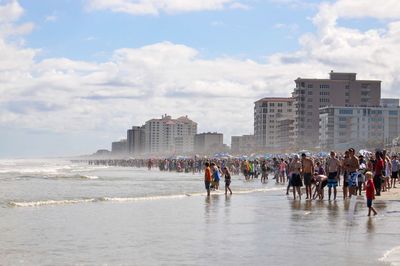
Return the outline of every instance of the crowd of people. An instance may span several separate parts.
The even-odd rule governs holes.
[[[368,201],[368,207],[376,195],[380,196],[384,192],[396,187],[396,183],[399,176],[400,161],[397,154],[390,155],[384,150],[366,154],[358,154],[351,148],[343,153],[338,154],[333,151],[326,157],[302,153],[299,157],[299,154],[280,156],[271,159],[223,158],[199,158],[141,159],[95,160],[87,161],[91,165],[100,165],[130,167],[147,167],[148,169],[157,168],[161,171],[173,171],[197,174],[204,171],[206,192],[210,196],[210,191],[219,189],[220,180],[224,177],[225,187],[225,193],[233,194],[230,185],[232,176],[242,174],[245,181],[258,180],[262,183],[266,183],[268,179],[274,179],[276,183],[288,185],[286,192],[287,196],[292,188],[294,199],[301,199],[302,194],[301,187],[305,187],[306,199],[324,199],[326,186],[328,190],[328,200],[337,200],[337,188],[341,186],[343,191],[343,199],[349,198],[356,195],[360,195],[365,191]]]

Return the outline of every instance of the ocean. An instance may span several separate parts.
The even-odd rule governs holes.
[[[242,176],[233,176],[232,184],[233,195],[224,196],[222,183],[220,192],[213,192],[208,199],[205,194],[202,174],[167,172],[134,168],[91,166],[62,159],[20,159],[16,160],[0,160],[0,265],[245,265],[400,265],[400,201],[375,202],[379,216],[368,218],[366,205],[363,199],[359,198],[353,214],[349,202],[339,198],[336,202],[322,201],[295,201],[285,195],[286,187],[269,180],[267,184],[261,184],[259,180],[245,181]]]

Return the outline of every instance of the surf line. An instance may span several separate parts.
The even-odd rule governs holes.
[[[186,194],[172,195],[158,195],[154,196],[132,197],[109,197],[87,198],[71,199],[59,200],[55,200],[47,199],[49,200],[29,201],[20,201],[22,202],[15,201],[8,202],[8,206],[13,207],[37,207],[57,205],[84,204],[83,203],[109,202],[121,202],[119,203],[128,202],[151,201],[167,199],[182,199],[190,197],[201,196],[205,196],[205,193],[184,193]],[[280,188],[270,188],[268,189],[264,189],[242,190],[236,191],[235,194],[247,194],[261,192],[266,192],[283,190]],[[223,191],[214,193],[211,195],[224,195]]]

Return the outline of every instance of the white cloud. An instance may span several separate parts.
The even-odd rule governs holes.
[[[46,16],[45,19],[46,22],[53,22],[58,20],[58,17],[55,15],[48,15],[50,16]]]
[[[201,130],[223,131],[226,135],[251,133],[253,121],[253,102],[259,98],[267,96],[290,96],[296,77],[326,77],[330,70],[358,72],[360,78],[383,80],[383,95],[398,97],[398,88],[400,84],[400,52],[398,45],[400,38],[400,18],[390,14],[390,20],[384,28],[365,31],[337,26],[337,20],[348,15],[335,6],[348,1],[339,1],[333,4],[323,4],[313,19],[318,31],[314,34],[304,34],[300,40],[301,49],[292,53],[283,53],[270,55],[265,63],[228,57],[222,57],[211,59],[203,59],[199,51],[186,45],[164,42],[137,48],[124,48],[116,50],[108,59],[99,63],[71,60],[67,58],[50,58],[39,61],[35,59],[39,51],[13,44],[0,35],[0,113],[0,126],[50,130],[60,132],[79,132],[83,131],[110,132],[115,135],[123,136],[126,128],[165,113],[175,116],[187,114],[198,122]],[[369,7],[365,7],[365,13],[353,16],[370,16]],[[383,12],[378,13],[377,18],[382,19]],[[9,20],[0,25],[10,25]],[[339,10],[332,15],[331,9]],[[17,25],[10,29],[18,29]]]
[[[17,0],[5,1],[0,0],[0,23],[11,22],[18,20],[23,14],[24,12],[23,8],[20,5]]]
[[[195,0],[87,0],[87,6],[89,10],[110,10],[114,12],[125,13],[136,15],[157,15],[161,12],[170,13],[177,13],[198,11],[211,10],[220,10],[227,7],[239,9],[245,9],[249,7],[233,0],[203,0],[199,1]]]
[[[235,2],[233,3],[229,6],[229,8],[234,9],[249,10],[250,8],[250,6],[248,5],[242,4],[244,3]]]

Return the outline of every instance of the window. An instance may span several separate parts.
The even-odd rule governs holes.
[[[331,87],[327,84],[320,84],[320,89],[328,89]]]
[[[328,103],[331,101],[327,98],[320,98],[320,102],[323,103]]]
[[[320,94],[320,96],[327,96],[331,94],[327,91],[321,91]]]
[[[353,114],[353,110],[351,109],[339,109],[339,114],[344,115],[351,115]]]
[[[274,107],[276,105],[274,103],[270,103],[269,105],[270,107]]]
[[[313,102],[313,99],[312,98],[308,98],[307,101],[308,102]]]
[[[313,84],[308,84],[307,88],[311,88],[309,89],[313,88]]]
[[[369,91],[361,91],[361,96],[369,96]]]
[[[345,117],[339,117],[339,121],[343,122],[347,121],[347,118]]]
[[[361,88],[367,88],[371,85],[368,83],[364,83],[366,84],[361,84]]]
[[[312,95],[314,93],[312,91],[308,91],[308,95]]]
[[[398,115],[398,111],[389,111],[389,115],[393,115],[397,116]]]
[[[277,103],[278,107],[282,107],[283,105],[283,103],[278,103],[278,105]]]

